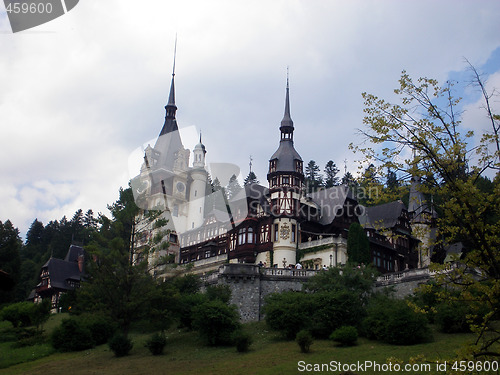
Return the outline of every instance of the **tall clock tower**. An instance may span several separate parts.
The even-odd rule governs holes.
[[[293,136],[294,126],[290,115],[289,92],[289,84],[287,80],[284,117],[281,122],[280,131],[280,143],[278,149],[271,157],[269,161],[269,171],[267,176],[271,201],[271,208],[274,218],[272,231],[273,239],[274,264],[283,267],[296,263],[296,256],[299,226],[300,200],[304,179],[302,159],[293,146]]]

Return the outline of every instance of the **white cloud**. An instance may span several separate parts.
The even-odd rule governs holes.
[[[117,198],[118,187],[126,185],[128,156],[133,150],[158,134],[162,126],[169,87],[174,39],[178,32],[176,91],[179,126],[193,126],[202,131],[208,159],[213,162],[231,162],[240,165],[244,177],[248,172],[248,156],[253,156],[253,168],[261,182],[265,184],[268,159],[278,146],[279,124],[283,115],[286,65],[290,66],[291,110],[296,129],[295,145],[305,161],[315,159],[322,167],[331,158],[343,172],[344,158],[354,171],[353,157],[346,146],[356,139],[354,129],[362,127],[362,92],[367,91],[383,97],[391,97],[401,70],[405,69],[413,76],[428,76],[446,80],[450,71],[464,70],[463,55],[477,66],[483,64],[500,44],[498,29],[500,5],[497,1],[308,1],[176,1],[162,2],[146,0],[138,4],[128,1],[111,0],[104,2],[82,1],[68,14],[42,26],[13,35],[4,18],[0,18],[0,172],[2,176],[0,220],[10,219],[24,232],[35,217],[45,221],[71,215],[79,208],[102,211]]]

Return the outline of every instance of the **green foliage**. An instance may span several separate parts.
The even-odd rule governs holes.
[[[50,315],[50,305],[49,301],[44,301],[43,303],[37,304],[29,302],[20,302],[6,306],[0,312],[0,320],[6,320],[11,322],[14,327],[25,327],[33,325],[38,327],[48,319]]]
[[[272,294],[266,298],[264,309],[266,322],[271,329],[281,332],[286,339],[293,340],[299,331],[310,325],[310,306],[308,306],[308,296],[303,293],[289,291],[278,294]]]
[[[321,338],[327,338],[330,333],[342,324],[347,324],[356,325],[363,317],[365,313],[364,308],[360,299],[354,298],[352,293],[344,289],[335,291],[321,291],[313,293],[287,292],[272,295],[267,298],[265,307],[266,321],[269,327],[274,330],[281,332],[285,338],[292,340],[300,330],[306,329],[312,333],[314,337]]]
[[[149,271],[147,257],[136,256],[132,239],[135,235],[141,231],[140,226],[148,224],[155,225],[156,221],[164,223],[158,211],[149,212],[144,220],[138,216],[139,210],[135,203],[131,188],[121,189],[119,199],[113,204],[109,208],[113,216],[113,221],[101,215],[100,220],[101,225],[98,232],[94,234],[94,239],[85,249],[90,254],[88,268],[88,279],[77,292],[77,303],[75,307],[79,311],[100,311],[110,317],[113,321],[118,323],[123,332],[127,333],[132,322],[139,319],[151,312],[151,302],[156,292],[156,283]]]
[[[240,329],[236,331],[231,335],[231,339],[234,344],[235,345],[238,352],[246,352],[250,349],[249,348],[253,342],[253,338],[252,337],[249,333]]]
[[[341,291],[319,292],[310,295],[310,304],[311,308],[310,315],[311,316],[309,329],[315,338],[327,338],[331,332],[343,325],[356,325],[362,320],[365,315],[365,309],[360,299],[354,298],[352,293],[346,290]]]
[[[356,327],[352,326],[342,326],[337,329],[331,334],[329,338],[334,341],[338,342],[341,346],[352,346],[357,344],[358,333]]]
[[[466,304],[458,302],[447,302],[439,304],[436,308],[435,321],[441,331],[445,333],[470,332],[470,326],[467,320],[467,315],[471,313],[469,306]]]
[[[229,306],[226,304],[218,300],[217,300],[207,302],[195,307],[193,310],[193,328],[197,330],[206,343],[211,346],[226,345],[231,343],[231,336],[235,330],[240,329],[239,317],[234,305]]]
[[[347,245],[348,263],[357,265],[361,264],[370,265],[371,259],[369,241],[363,228],[360,224],[356,223],[352,223],[349,228],[348,234]]]
[[[267,323],[270,328],[280,332],[288,339],[292,340],[301,329],[308,329],[316,338],[325,338],[342,324],[347,325],[357,325],[363,318],[365,314],[365,306],[372,290],[375,272],[371,267],[355,268],[347,267],[343,268],[332,268],[317,274],[304,285],[306,290],[314,293],[288,292],[271,295],[267,298],[264,308]]]
[[[145,346],[148,348],[152,355],[159,355],[163,354],[164,348],[166,344],[166,338],[164,334],[165,333],[156,333],[151,336],[151,338],[147,340]]]
[[[123,357],[128,355],[130,351],[133,347],[132,341],[125,335],[121,333],[116,333],[110,340],[108,344],[111,350],[112,350],[116,357]]]
[[[390,298],[383,295],[378,295],[371,300],[367,309],[367,316],[363,321],[363,331],[367,338],[379,340],[398,345],[411,345],[421,343],[430,339],[430,332],[426,318],[424,314],[416,312],[404,301]]]
[[[259,184],[257,177],[253,171],[250,171],[246,178],[245,177],[244,184],[246,186],[255,183],[255,184]]]
[[[310,352],[310,348],[313,343],[313,338],[310,332],[306,330],[300,330],[296,335],[295,339],[300,348],[302,353],[308,353]]]
[[[61,351],[79,351],[91,348],[95,345],[90,330],[81,322],[74,318],[66,319],[61,322],[61,325],[52,331],[51,340],[52,344],[55,349]]]
[[[15,297],[15,286],[19,283],[21,264],[20,252],[22,244],[19,234],[19,230],[13,226],[11,222],[8,220],[4,223],[0,222],[0,269],[4,272],[8,274],[8,279],[3,286],[2,290],[0,290],[0,305],[14,301]]]
[[[500,309],[500,252],[496,251],[500,245],[500,125],[497,114],[493,113],[489,101],[493,94],[487,92],[478,72],[471,66],[472,80],[482,93],[486,118],[491,126],[474,134],[472,125],[461,123],[460,99],[454,98],[453,83],[447,82],[442,88],[435,79],[421,78],[414,81],[406,72],[402,73],[396,93],[400,98],[399,103],[390,103],[371,94],[364,93],[366,129],[361,132],[371,144],[367,147],[350,146],[364,155],[363,164],[374,162],[379,173],[388,170],[421,179],[423,183],[420,187],[421,193],[437,197],[434,208],[440,213],[437,223],[441,244],[463,243],[464,248],[459,267],[450,270],[442,266],[432,266],[437,271],[436,278],[438,284],[451,286],[439,294],[441,301],[461,301],[469,306],[476,321],[470,328],[477,334],[476,344],[469,348],[474,357],[488,356],[494,353],[499,354],[497,344],[500,339],[500,333],[496,327]],[[488,173],[495,176],[492,184],[486,184],[484,176]],[[409,189],[406,183],[398,189],[401,197]],[[403,153],[414,154],[413,158],[406,159],[398,157]],[[488,312],[482,314],[484,307]]]
[[[189,329],[193,329],[193,310],[197,307],[208,301],[207,294],[197,293],[195,294],[186,294],[180,295],[176,303],[173,307],[175,313],[179,320],[180,326]]]
[[[308,280],[304,285],[305,289],[312,292],[327,291],[342,291],[346,290],[353,295],[353,298],[359,298],[364,305],[371,292],[375,281],[375,277],[379,273],[370,265],[363,268],[341,267],[334,267],[319,273]]]
[[[192,274],[188,274],[180,277],[174,278],[172,281],[175,288],[182,294],[194,294],[199,292],[201,285],[201,281],[199,276]]]
[[[337,176],[339,170],[336,165],[332,160],[331,160],[327,162],[327,163],[324,170],[325,174],[325,179],[324,186],[325,188],[329,188],[334,186],[339,185],[340,180]]]
[[[224,303],[228,304],[231,298],[231,290],[229,286],[227,285],[209,285],[211,286],[207,286],[206,291],[207,298],[212,301],[214,300],[218,300]]]
[[[323,184],[323,178],[320,171],[320,167],[316,163],[314,160],[310,160],[305,168],[305,184],[307,192],[310,193],[318,190]]]
[[[106,343],[113,336],[117,329],[117,325],[112,321],[110,317],[105,315],[101,313],[96,313],[92,314],[83,314],[75,318],[86,328],[90,331],[93,341],[95,345],[101,345]]]

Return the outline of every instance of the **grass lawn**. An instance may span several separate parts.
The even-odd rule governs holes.
[[[172,330],[168,332],[168,342],[163,356],[152,356],[144,344],[150,334],[130,334],[135,346],[128,357],[115,358],[106,344],[90,350],[73,353],[56,353],[37,360],[16,365],[9,368],[0,370],[0,374],[35,374],[46,375],[69,374],[73,375],[106,374],[179,374],[208,375],[267,374],[271,375],[307,373],[298,371],[298,361],[309,363],[328,363],[332,361],[347,363],[369,360],[383,365],[389,357],[397,357],[407,364],[410,358],[422,353],[429,359],[452,358],[456,350],[466,341],[473,337],[468,334],[459,334],[449,335],[434,333],[434,342],[411,346],[394,346],[359,338],[359,345],[347,348],[335,347],[331,341],[321,340],[315,341],[309,354],[300,353],[299,347],[295,342],[283,341],[275,333],[269,332],[266,325],[262,322],[249,324],[245,328],[253,334],[254,342],[249,353],[237,353],[234,347],[213,348],[204,346],[195,333]],[[376,374],[381,372],[365,370],[362,374]]]
[[[52,346],[48,343],[39,344],[31,346],[16,348],[12,348],[12,342],[0,342],[0,368],[5,368],[20,363],[37,360],[37,359],[42,358],[54,353]],[[44,326],[45,334],[49,335],[55,327],[59,325],[62,319],[67,318],[69,314],[57,314],[51,316]],[[10,323],[5,321],[0,323],[0,331],[4,329],[12,326]]]

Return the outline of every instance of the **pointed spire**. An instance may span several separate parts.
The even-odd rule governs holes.
[[[170,91],[169,98],[167,106],[175,106],[175,87],[174,83],[175,71],[176,53],[177,39],[177,33],[176,36],[174,46],[174,53],[173,62],[172,77]]]
[[[293,129],[293,122],[290,115],[289,91],[289,77],[288,66],[287,68],[287,79],[286,90],[285,107],[284,116],[281,122],[281,127],[292,127]]]

